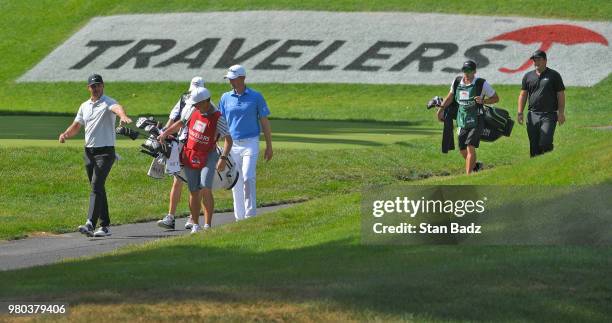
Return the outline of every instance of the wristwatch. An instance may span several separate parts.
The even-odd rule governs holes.
[[[224,155],[220,156],[220,159],[228,160],[228,157],[226,156],[222,156]]]

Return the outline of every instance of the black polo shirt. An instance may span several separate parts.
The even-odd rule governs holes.
[[[541,112],[553,112],[558,110],[558,106],[557,93],[565,90],[563,80],[558,72],[547,67],[542,74],[538,75],[535,70],[529,72],[524,75],[522,82],[522,89],[528,92],[529,104],[528,108],[530,111]]]

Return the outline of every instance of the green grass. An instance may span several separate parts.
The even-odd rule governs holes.
[[[457,152],[439,154],[439,124],[423,106],[431,96],[444,94],[449,86],[322,84],[257,84],[272,109],[275,156],[272,162],[258,164],[258,200],[259,204],[307,199],[311,201],[263,217],[215,229],[204,235],[159,241],[126,248],[106,255],[29,269],[4,272],[0,284],[0,300],[64,300],[71,303],[71,320],[84,321],[102,312],[109,321],[217,320],[334,321],[418,320],[425,321],[604,321],[610,317],[612,248],[570,247],[365,246],[360,244],[360,192],[365,185],[409,183],[413,184],[588,185],[611,182],[612,147],[608,131],[594,130],[590,126],[610,126],[611,77],[590,88],[571,87],[567,91],[567,124],[557,129],[554,153],[530,160],[525,128],[517,125],[511,137],[481,145],[477,156],[486,163],[487,170],[472,177],[463,176],[463,161]],[[475,1],[469,3],[442,1],[396,1],[374,2],[332,1],[217,1],[185,3],[158,1],[54,2],[50,1],[0,2],[0,59],[10,64],[0,64],[0,197],[0,239],[20,237],[36,231],[68,232],[83,221],[87,202],[87,185],[82,163],[81,138],[59,146],[55,137],[66,127],[87,94],[81,82],[18,84],[14,81],[94,16],[136,12],[275,9],[363,11],[411,11],[547,17],[608,21],[612,16],[612,5],[607,1]],[[151,159],[137,151],[138,141],[119,140],[118,151],[124,158],[112,171],[107,184],[114,224],[159,218],[166,210],[170,180],[154,181],[144,174]],[[186,85],[182,83],[110,83],[105,90],[125,105],[130,115],[166,114]],[[501,98],[499,105],[514,112],[518,86],[494,86]],[[230,207],[232,199],[228,191],[216,194],[218,209]],[[215,100],[229,85],[209,83]],[[54,114],[26,118],[14,112],[49,112]],[[187,211],[184,200],[178,210]]]
[[[109,311],[114,320],[152,319],[183,320],[198,318],[189,310],[217,302],[231,305],[231,309],[221,306],[211,309],[204,317],[241,321],[269,318],[274,308],[286,308],[280,319],[309,321],[324,313],[339,321],[351,320],[502,321],[527,320],[536,321],[603,321],[612,314],[609,304],[612,282],[609,272],[612,256],[611,248],[546,247],[437,247],[364,246],[359,243],[359,194],[329,196],[249,221],[222,227],[200,236],[157,241],[143,246],[126,248],[109,255],[37,268],[5,272],[0,283],[0,299],[52,299],[70,302],[74,320],[86,319],[89,307],[118,308],[127,302],[132,309],[140,308],[143,312]],[[161,310],[168,301],[176,311]]]
[[[274,133],[274,147],[285,149],[311,149],[315,150],[328,149],[350,149],[381,146],[403,141],[410,141],[433,135],[438,133],[438,128],[414,125],[410,122],[395,122],[373,121],[369,122],[318,120],[313,121],[281,119],[273,121]],[[0,118],[0,128],[4,130],[0,137],[0,145],[8,147],[37,146],[63,148],[57,141],[60,132],[64,131],[67,126],[73,122],[74,117],[54,116],[25,116],[7,115]],[[142,133],[136,141],[132,141],[123,136],[117,136],[120,147],[136,148],[143,142],[145,134],[144,130],[137,130]],[[67,142],[69,146],[82,146],[84,134],[81,132],[76,136]],[[165,121],[168,116],[156,116],[157,120]]]

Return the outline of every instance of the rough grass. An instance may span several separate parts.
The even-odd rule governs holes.
[[[75,309],[73,320],[85,317],[98,303],[108,307],[117,304],[119,309],[110,316],[120,320],[163,320],[180,310],[179,319],[257,320],[276,319],[283,321],[345,320],[494,321],[520,320],[549,321],[601,321],[612,314],[609,305],[612,282],[609,273],[612,256],[610,248],[552,247],[365,246],[359,243],[360,221],[359,194],[333,195],[254,219],[218,228],[201,235],[153,242],[143,246],[129,247],[108,255],[36,268],[5,272],[0,283],[0,299],[40,300],[51,299],[70,303]],[[228,313],[227,306],[214,307],[219,303],[234,304],[235,312]]]

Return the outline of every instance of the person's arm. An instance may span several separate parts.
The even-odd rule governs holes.
[[[519,94],[518,101],[518,106],[517,117],[518,123],[522,125],[524,120],[524,109],[526,104],[527,98],[527,91],[525,90],[521,90]]]
[[[81,125],[81,124],[75,121],[62,133],[59,136],[59,141],[60,143],[64,143],[67,139],[75,135],[80,131]]]
[[[160,143],[163,143],[164,141],[168,136],[168,135],[176,133],[176,132],[182,128],[184,124],[182,120],[180,120],[175,122],[165,129],[157,138]]]
[[[175,122],[179,120],[180,120],[181,115],[180,110],[182,100],[180,98],[179,100],[171,110],[169,114],[169,118],[167,122],[164,127],[164,129],[166,129]]]
[[[558,109],[558,124],[561,125],[565,122],[565,117],[564,113],[565,107],[565,96],[564,91],[559,91],[558,93],[557,91]]]
[[[271,126],[269,121],[267,117],[261,117],[260,120],[261,125],[266,143],[266,148],[265,152],[264,157],[266,161],[270,161],[271,160],[273,155],[272,144]]]
[[[169,127],[173,125],[175,123],[179,121],[181,121],[179,117],[179,119],[175,119],[169,118],[167,122],[163,127],[164,131],[168,131]],[[169,133],[170,134],[176,134],[179,130],[180,132],[180,127],[177,131]]]
[[[437,111],[436,110],[437,117],[440,122],[443,122],[444,120],[444,109],[450,105],[454,99],[453,96],[454,94],[451,90],[444,99],[441,105]]]
[[[494,104],[498,102],[499,102],[499,98],[496,92],[490,97],[488,97],[484,98],[480,96],[477,96],[475,99],[476,103],[481,104]]]
[[[173,121],[170,117],[167,121],[168,122],[164,125],[163,129],[167,129],[166,130],[176,121],[174,119]]]
[[[233,145],[233,141],[230,135],[229,134],[225,136],[224,135],[224,140],[223,153],[220,157],[217,163],[216,167],[217,171],[223,171],[225,168],[226,163],[225,162],[227,159]]]
[[[476,97],[475,98],[476,103],[481,104],[494,104],[498,102],[499,102],[499,98],[496,92],[492,87],[486,80],[483,84],[481,95]]]
[[[110,110],[114,113],[120,117],[120,125],[122,125],[132,123],[131,117],[130,119],[125,112],[124,108],[119,104],[114,104],[111,108]]]

